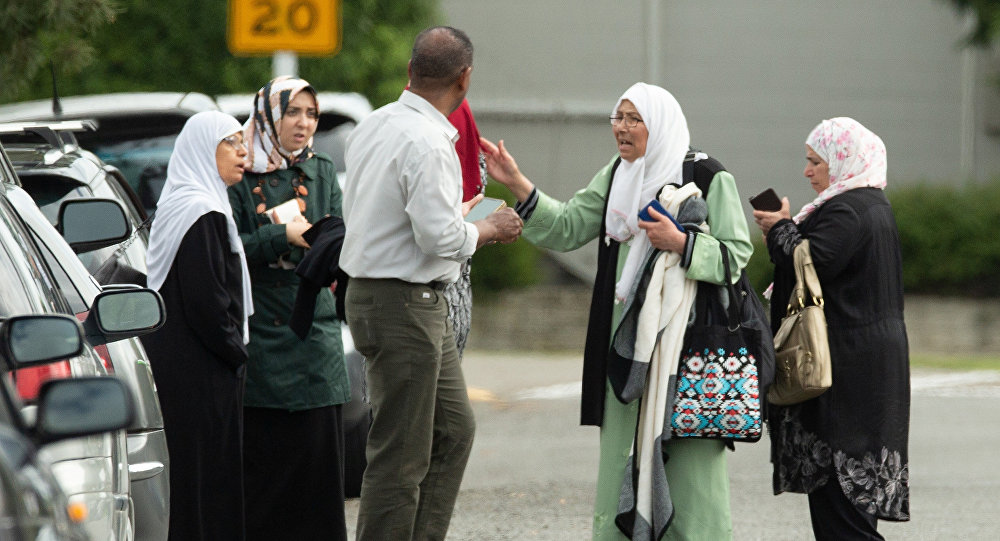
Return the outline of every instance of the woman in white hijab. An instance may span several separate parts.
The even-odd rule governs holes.
[[[253,311],[247,266],[225,189],[243,180],[246,152],[241,125],[232,117],[220,112],[203,112],[190,117],[177,139],[168,166],[166,184],[157,205],[147,257],[149,287],[158,290],[164,300],[168,317],[162,329],[143,338],[157,385],[171,462],[169,537],[178,540],[244,540],[242,436],[242,399],[248,338],[247,319]]]
[[[714,541],[731,538],[728,479],[723,444],[717,441],[668,439],[662,444],[667,463],[646,461],[661,470],[657,478],[670,485],[665,500],[653,498],[653,507],[638,508],[651,497],[622,488],[626,479],[632,479],[632,454],[641,403],[655,403],[648,395],[623,405],[609,389],[608,366],[611,336],[621,321],[623,304],[634,288],[635,280],[653,248],[666,253],[668,280],[677,287],[664,288],[663,306],[669,308],[668,320],[688,321],[695,280],[721,284],[725,279],[719,242],[726,244],[735,277],[753,252],[735,181],[714,159],[706,195],[693,183],[684,184],[684,161],[707,159],[702,153],[690,153],[687,122],[676,99],[663,88],[639,82],[627,90],[617,102],[610,118],[618,155],[595,175],[591,183],[563,204],[546,195],[521,173],[505,147],[482,139],[489,174],[510,189],[518,200],[517,210],[524,220],[523,238],[543,247],[566,252],[599,238],[598,264],[584,356],[581,424],[601,426],[601,454],[593,530],[593,539],[702,539]],[[638,220],[638,212],[656,197],[679,218],[687,217],[695,228],[683,233],[664,215],[651,211],[654,221]],[[661,358],[679,355],[684,325],[668,325],[658,346]],[[623,494],[637,501],[618,501]]]

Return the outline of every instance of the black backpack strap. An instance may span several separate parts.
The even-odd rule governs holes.
[[[702,191],[702,197],[707,197],[708,191],[712,180],[717,173],[726,170],[722,163],[714,158],[703,153],[703,158],[696,161],[695,158],[701,151],[691,148],[685,157],[683,165],[682,177],[685,184],[692,182]]]

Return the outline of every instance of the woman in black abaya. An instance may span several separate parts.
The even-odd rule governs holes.
[[[242,461],[242,399],[248,338],[247,318],[252,312],[249,278],[242,245],[233,219],[226,188],[242,180],[247,152],[240,124],[232,117],[219,112],[202,112],[190,118],[178,137],[168,165],[167,180],[153,221],[148,256],[148,286],[159,291],[166,305],[167,321],[160,330],[144,338],[157,386],[171,463],[169,539],[181,541],[244,539],[244,513]]]

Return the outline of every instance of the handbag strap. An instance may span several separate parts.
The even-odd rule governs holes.
[[[822,289],[811,256],[809,241],[805,239],[794,249],[794,266],[796,277],[796,283],[786,312],[791,315],[805,307],[807,298],[811,299],[812,304],[822,308],[824,304]]]
[[[730,300],[727,311],[728,315],[728,329],[731,333],[737,331],[742,324],[740,315],[742,311],[740,305],[741,298],[737,293],[735,286],[733,282],[729,259],[728,250],[725,244],[721,241],[719,241],[720,250],[724,269],[725,284],[728,291]]]

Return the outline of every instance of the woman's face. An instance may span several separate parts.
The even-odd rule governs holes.
[[[829,164],[825,161],[808,145],[806,145],[807,152],[806,157],[807,163],[803,173],[805,177],[809,179],[810,184],[817,194],[821,193],[830,186],[829,169]]]
[[[216,148],[216,159],[218,171],[226,186],[232,186],[241,181],[243,177],[245,166],[245,159],[248,153],[243,138],[243,133],[239,131],[223,139]]]
[[[641,117],[633,103],[629,100],[622,100],[614,116],[623,119],[612,124],[613,133],[619,153],[623,160],[631,162],[645,155],[647,142],[649,133]],[[630,128],[629,125],[635,121],[635,126]]]
[[[315,134],[318,124],[318,109],[316,100],[310,91],[300,91],[289,103],[285,112],[279,122],[278,131],[278,140],[282,148],[290,152],[294,152],[303,149],[311,137]]]

